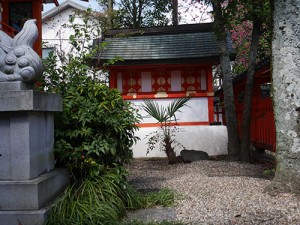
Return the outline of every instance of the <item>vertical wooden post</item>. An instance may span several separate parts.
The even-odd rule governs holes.
[[[173,7],[171,8],[173,8],[172,11],[172,17],[173,25],[178,25],[178,0],[172,0]]]
[[[210,66],[211,67],[207,67],[206,72],[207,70],[206,76],[207,74],[207,83],[208,101],[208,107],[209,123],[215,122],[214,121],[214,107],[213,103],[214,99],[213,81],[212,76],[212,67]]]
[[[112,88],[117,88],[117,77],[116,70],[115,72],[112,68],[110,71],[109,80],[109,87]]]
[[[37,0],[39,1],[32,1],[32,6],[33,18],[36,19],[36,23],[38,30],[38,36],[37,40],[34,45],[34,49],[40,57],[41,55],[42,57],[42,13],[43,1],[41,0]]]

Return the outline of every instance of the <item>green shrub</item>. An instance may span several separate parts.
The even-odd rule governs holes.
[[[104,167],[112,167],[126,163],[132,158],[132,152],[131,148],[137,139],[133,132],[138,128],[135,124],[139,122],[139,118],[133,114],[133,109],[129,102],[124,101],[117,90],[112,90],[103,84],[98,84],[86,77],[86,82],[79,85],[70,84],[63,94],[63,98],[64,112],[57,115],[56,120],[55,138],[56,138],[55,148],[58,165],[67,166],[72,173],[77,178],[84,178],[88,176],[97,176]]]
[[[105,169],[121,165],[128,162],[132,157],[132,146],[138,138],[133,134],[138,128],[135,124],[139,123],[140,117],[130,103],[123,100],[118,90],[114,89],[110,89],[107,85],[104,72],[93,67],[91,63],[91,56],[93,53],[85,44],[91,40],[91,31],[93,27],[88,23],[88,19],[84,18],[85,24],[75,24],[72,17],[68,26],[74,28],[74,34],[69,39],[72,46],[71,54],[64,54],[64,52],[54,52],[44,61],[45,75],[41,83],[40,89],[59,94],[63,97],[63,112],[55,115],[55,151],[57,166],[67,167],[70,171],[74,180],[97,176]],[[84,16],[90,15],[89,9]]]
[[[57,199],[47,220],[46,225],[97,225],[103,224],[107,225],[112,224],[119,224],[118,222],[125,214],[125,209],[137,209],[145,206],[140,194],[135,191],[125,180],[126,171],[121,167],[117,167],[107,171],[103,174],[92,179],[91,178],[82,180],[75,182],[65,190],[61,197]]]

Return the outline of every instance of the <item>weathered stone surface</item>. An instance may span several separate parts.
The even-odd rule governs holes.
[[[20,225],[18,224],[25,225],[43,225],[50,211],[50,208],[44,208],[39,210],[19,211],[0,211],[0,225]]]
[[[54,137],[54,112],[62,111],[62,101],[60,97],[54,94],[39,92],[34,91],[34,82],[40,78],[43,72],[43,68],[41,59],[37,53],[32,49],[35,41],[38,35],[38,30],[36,24],[36,20],[29,20],[24,23],[23,28],[13,39],[4,32],[0,30],[0,144],[0,225],[43,225],[46,219],[49,209],[49,205],[45,208],[69,183],[69,175],[67,170],[54,170],[54,155],[53,151]]]
[[[62,102],[59,96],[52,94],[37,92],[32,90],[10,91],[0,91],[0,129],[1,133],[0,138],[0,180],[23,180],[35,178],[41,174],[50,171],[54,169],[54,155],[53,151],[54,137],[54,111],[62,111]]]
[[[2,90],[0,88],[0,112],[23,111],[40,111],[55,112],[62,111],[62,102],[61,97],[55,94],[34,91],[32,90],[10,91]]]
[[[26,21],[22,29],[16,36],[12,38],[0,29],[0,38],[1,42],[0,49],[0,82],[9,82],[22,81],[32,83],[38,80],[41,76],[43,72],[43,67],[41,59],[37,53],[33,49],[33,45],[38,36],[38,31],[35,19],[31,19]]]
[[[274,23],[272,49],[273,64],[272,83],[272,93],[273,97],[276,133],[276,152],[277,166],[275,176],[273,180],[273,191],[290,191],[300,194],[300,114],[298,110],[300,106],[300,68],[299,64],[300,60],[300,25],[299,20],[300,0],[274,0]]]
[[[190,150],[182,150],[180,153],[180,154],[182,158],[183,162],[187,163],[188,162],[192,162],[202,160],[207,160],[209,157],[207,153],[202,151]]]
[[[54,169],[54,155],[53,151],[54,137],[54,116],[52,112],[5,112],[7,113],[2,112],[0,115],[0,128],[1,132],[0,139],[0,180],[21,180],[32,179],[45,172],[48,172]]]
[[[16,81],[14,82],[0,82],[0,91],[14,91],[29,90],[33,90],[34,88],[34,84],[30,83],[26,83],[21,81]]]
[[[69,172],[65,169],[57,169],[47,173],[43,174],[36,178],[31,180],[16,181],[12,181],[4,180],[0,181],[0,209],[3,210],[18,210],[16,211],[25,210],[37,210],[45,206],[49,202],[53,200],[69,183]],[[1,216],[0,219],[1,222]]]

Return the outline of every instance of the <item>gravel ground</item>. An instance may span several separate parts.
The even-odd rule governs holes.
[[[285,193],[275,196],[271,196],[264,192],[265,187],[271,182],[271,178],[264,176],[265,166],[220,160],[207,160],[195,162],[188,164],[167,165],[166,160],[135,160],[132,164],[128,166],[129,174],[128,179],[137,189],[142,190],[166,188],[172,189],[181,196],[176,200],[175,208],[176,220],[188,224],[258,224],[279,224],[277,225],[291,224],[300,225],[300,197]]]

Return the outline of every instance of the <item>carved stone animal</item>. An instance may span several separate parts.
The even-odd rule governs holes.
[[[41,76],[43,72],[42,62],[39,56],[33,49],[33,45],[36,40],[38,36],[38,30],[36,24],[36,20],[29,20],[26,21],[22,30],[13,38],[12,38],[2,31],[0,29],[0,82],[15,81],[34,82],[38,80]]]

